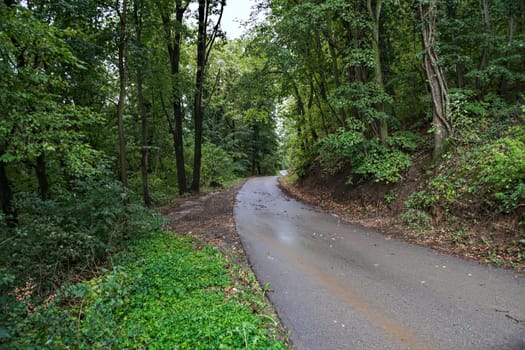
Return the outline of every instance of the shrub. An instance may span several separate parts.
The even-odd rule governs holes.
[[[337,133],[328,135],[320,141],[320,151],[319,160],[322,168],[332,174],[341,170],[347,166],[351,166],[353,175],[349,177],[348,183],[352,183],[356,174],[359,182],[370,179],[376,182],[380,182],[391,183],[400,181],[403,177],[403,173],[411,164],[411,158],[407,152],[413,151],[417,148],[420,138],[411,132],[401,132],[395,133],[388,138],[386,145],[382,145],[377,138],[366,140],[361,132],[353,130],[346,131],[341,128]]]
[[[403,173],[411,164],[411,159],[408,154],[396,148],[382,146],[379,142],[375,141],[370,143],[370,148],[366,157],[363,157],[361,164],[356,168],[354,172],[361,175],[365,178],[370,176],[375,182],[394,183],[400,181],[403,177]]]
[[[516,118],[507,116],[503,118],[494,117],[490,120],[483,117],[484,121],[468,132],[458,131],[453,138],[453,146],[442,157],[425,190],[413,194],[405,204],[410,209],[430,211],[439,208],[447,210],[468,209],[471,215],[489,212],[493,213],[520,214],[520,208],[525,205],[525,126]],[[456,111],[462,127],[473,126],[475,121],[466,122],[475,115],[470,111]],[[483,105],[483,108],[490,109],[491,105]],[[459,134],[464,136],[456,140]]]
[[[237,173],[241,171],[239,164],[235,163],[228,153],[218,146],[210,143],[207,143],[203,145],[202,171],[201,180],[204,186],[208,186],[213,182],[224,185],[237,178]]]
[[[362,152],[361,148],[364,141],[362,133],[353,130],[347,131],[343,129],[339,129],[336,133],[328,135],[320,141],[320,152],[319,159],[322,167],[331,174],[334,174],[341,170],[346,164],[351,164],[353,158]]]
[[[19,225],[14,229],[4,229],[0,234],[0,240],[9,242],[0,252],[0,257],[3,266],[16,276],[15,285],[21,285],[30,279],[34,280],[40,291],[52,288],[62,280],[65,275],[73,271],[95,270],[100,259],[117,249],[122,240],[152,225],[160,225],[160,220],[148,212],[129,198],[130,194],[123,188],[119,182],[89,179],[74,182],[73,188],[66,190],[62,189],[49,200],[43,201],[36,193],[26,193],[20,196],[16,203],[19,214]]]

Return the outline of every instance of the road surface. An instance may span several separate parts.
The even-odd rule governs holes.
[[[361,349],[424,349],[525,350],[525,277],[511,271],[483,266],[390,238],[368,229],[344,222],[337,217],[317,210],[287,197],[278,189],[276,177],[250,179],[239,192],[234,212],[237,228],[253,269],[262,285],[270,284],[269,296],[274,305],[296,348],[312,350]]]

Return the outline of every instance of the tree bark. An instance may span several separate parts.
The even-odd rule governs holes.
[[[144,75],[142,67],[142,60],[141,58],[137,68],[137,95],[141,120],[141,141],[142,145],[141,150],[141,166],[142,188],[143,198],[145,206],[149,208],[152,206],[151,197],[149,192],[148,179],[149,155],[148,132],[148,111],[143,93],[143,83]],[[139,12],[139,6],[143,9],[143,0],[136,0],[134,10],[136,29],[136,37],[138,45],[142,46],[142,18]]]
[[[369,14],[373,21],[372,30],[373,37],[372,44],[372,49],[374,57],[374,79],[381,93],[385,93],[384,80],[382,70],[379,31],[382,2],[381,0],[376,0],[375,7],[372,6],[372,0],[367,0],[367,7]],[[388,134],[388,122],[384,117],[385,107],[383,103],[379,103],[376,108],[382,115],[378,122],[379,126],[379,134],[380,140],[383,145],[386,145]]]
[[[168,50],[172,77],[172,93],[173,115],[174,125],[172,129],[174,144],[176,161],[177,177],[179,193],[183,194],[187,192],[187,186],[184,156],[183,131],[183,112],[179,78],[180,68],[181,46],[183,18],[189,4],[189,2],[182,3],[181,0],[176,1],[175,20],[176,27],[173,28],[170,18],[170,14],[161,10],[161,17],[166,36]]]
[[[449,117],[449,100],[448,89],[444,73],[440,67],[437,53],[434,49],[435,39],[435,29],[437,17],[437,4],[436,0],[429,0],[431,1],[420,2],[418,6],[419,16],[422,22],[422,33],[424,52],[424,66],[432,96],[433,116],[434,138],[434,158],[440,155],[447,139],[451,132],[451,125]]]
[[[48,199],[49,190],[49,186],[47,178],[46,164],[45,160],[45,156],[46,155],[42,154],[36,158],[36,173],[39,185],[40,192],[41,198],[44,201]]]
[[[118,50],[118,61],[119,83],[119,96],[117,108],[117,118],[119,141],[119,150],[120,172],[121,181],[124,186],[128,187],[126,158],[126,145],[124,127],[123,116],[126,94],[126,85],[127,73],[126,68],[127,46],[127,30],[126,26],[127,0],[122,0],[122,9],[120,9],[120,2],[117,0],[117,10],[119,17],[120,27],[119,27]]]

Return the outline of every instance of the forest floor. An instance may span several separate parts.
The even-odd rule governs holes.
[[[290,178],[280,178],[280,185],[284,192],[297,199],[338,215],[347,221],[359,224],[365,227],[376,229],[386,235],[419,245],[433,248],[441,252],[484,263],[510,268],[519,271],[525,271],[525,234],[512,218],[481,216],[469,220],[459,215],[453,216],[444,211],[434,213],[432,221],[419,225],[410,225],[406,223],[406,209],[404,204],[410,194],[424,187],[423,174],[425,167],[425,156],[421,153],[402,183],[389,185],[371,182],[355,186],[346,185],[348,175],[343,172],[333,175],[325,174],[318,165],[311,168],[307,176],[294,181]]]

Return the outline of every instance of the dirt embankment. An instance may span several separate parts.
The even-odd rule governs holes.
[[[367,227],[376,229],[387,235],[405,240],[416,244],[433,248],[442,252],[463,257],[483,263],[488,263],[511,268],[520,271],[525,271],[525,234],[518,228],[510,217],[487,217],[479,216],[474,218],[462,217],[460,213],[453,216],[443,212],[429,213],[420,224],[407,223],[407,211],[405,203],[411,194],[425,188],[425,170],[430,162],[430,158],[422,153],[415,156],[413,165],[402,182],[397,184],[385,184],[370,182],[355,186],[347,185],[348,173],[343,171],[334,175],[327,174],[318,166],[313,166],[304,178],[300,178],[294,183],[281,179],[281,188],[292,197],[335,213],[347,220]]]

